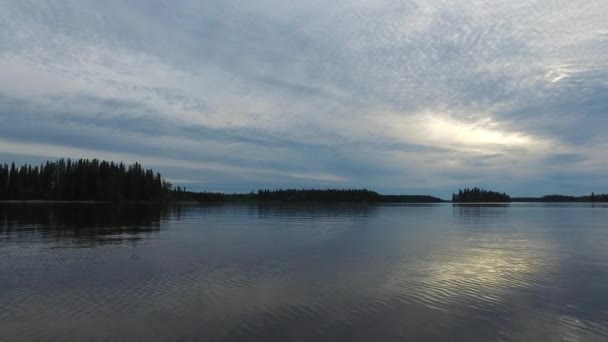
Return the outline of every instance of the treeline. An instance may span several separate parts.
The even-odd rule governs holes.
[[[477,202],[511,202],[510,196],[505,193],[502,193],[480,189],[476,187],[471,189],[467,188],[463,190],[459,190],[457,194],[452,194],[452,202],[468,203]]]
[[[144,169],[138,162],[130,165],[93,159],[81,159],[77,160],[61,159],[38,165],[30,165],[0,164],[0,200],[47,200],[70,201],[105,201],[118,202],[122,201],[153,202],[162,201],[214,203],[229,202],[279,202],[283,203],[312,202],[326,203],[332,202],[388,203],[443,202],[441,199],[429,196],[385,195],[366,189],[328,189],[324,190],[308,189],[263,190],[241,194],[229,194],[214,192],[191,192],[179,186],[174,189],[170,183],[165,181],[160,174],[150,169]]]
[[[150,169],[145,169],[138,163],[128,165],[94,159],[60,159],[39,165],[30,165],[0,164],[0,200],[50,200],[73,201],[107,201],[118,202],[122,201],[153,202],[184,201],[206,203],[241,202],[271,202],[288,203],[309,202],[328,203],[332,202],[371,203],[435,203],[446,202],[441,199],[430,196],[408,195],[383,195],[367,189],[328,189],[324,190],[308,189],[261,190],[254,192],[239,194],[228,194],[216,192],[191,192],[179,186],[175,189],[157,173]],[[512,198],[507,194],[475,188],[467,188],[452,195],[452,202],[458,203],[485,202],[608,202],[608,194],[594,194],[579,197],[559,195],[549,195],[537,198]]]
[[[60,160],[34,166],[25,164],[18,167],[13,163],[0,165],[0,200],[53,200],[96,201],[158,201],[170,199],[172,193],[171,184],[163,180],[160,174],[144,168],[138,163],[130,165],[104,161],[84,159],[75,160],[67,159]]]
[[[529,197],[513,198],[513,202],[608,202],[608,194],[598,194],[592,193],[591,195],[585,196],[580,196],[554,195],[548,195],[541,197]]]
[[[380,195],[376,192],[365,189],[353,189],[345,190],[331,189],[325,190],[287,189],[285,190],[259,190],[255,196],[255,200],[262,201],[297,202],[380,202]]]
[[[266,202],[289,203],[328,203],[335,202],[364,203],[435,203],[444,202],[443,200],[430,196],[406,195],[382,195],[374,191],[363,189],[327,189],[323,190],[313,189],[283,189],[273,190],[266,189],[244,194],[230,194],[207,192],[196,193],[192,192],[181,192],[175,190],[173,197],[181,201],[212,202]]]
[[[441,203],[446,201],[432,196],[424,195],[381,195],[381,202],[386,203]]]

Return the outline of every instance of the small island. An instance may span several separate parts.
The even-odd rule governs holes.
[[[457,203],[506,203],[511,202],[510,196],[505,193],[501,193],[497,192],[484,190],[476,187],[471,189],[467,188],[463,190],[459,190],[457,194],[452,194],[452,202]]]

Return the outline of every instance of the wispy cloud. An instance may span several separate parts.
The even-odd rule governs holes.
[[[208,1],[59,1],[7,0],[0,9],[0,153],[46,157],[92,155],[146,162],[167,170],[169,178],[185,180],[199,188],[246,190],[258,186],[366,186],[389,192],[425,192],[444,195],[459,186],[492,184],[512,192],[541,192],[572,184],[581,174],[594,182],[580,181],[580,191],[602,191],[608,184],[599,174],[605,173],[608,123],[608,3],[602,0],[558,1],[377,1]]]

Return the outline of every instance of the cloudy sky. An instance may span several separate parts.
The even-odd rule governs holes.
[[[351,0],[347,1],[293,0],[1,0],[0,15],[0,161],[37,162],[58,157],[93,157],[129,162],[138,161],[163,173],[171,181],[194,190],[243,191],[269,187],[365,187],[388,193],[422,193],[445,197],[459,187],[481,186],[517,194],[608,192],[608,0],[443,0]]]

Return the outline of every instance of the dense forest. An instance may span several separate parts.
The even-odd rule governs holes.
[[[449,202],[439,198],[427,195],[380,195],[380,202],[387,203],[436,203]]]
[[[49,161],[40,165],[30,165],[0,164],[0,200],[39,200],[131,202],[176,202],[181,201],[207,203],[246,202],[266,202],[289,203],[312,202],[324,203],[337,202],[370,203],[438,203],[446,201],[435,197],[419,195],[383,195],[367,189],[328,189],[324,190],[308,189],[263,190],[240,194],[229,194],[214,192],[191,192],[179,186],[175,188],[159,174],[150,169],[145,169],[138,163],[127,165],[121,163],[84,159],[77,160],[61,159],[57,161]],[[512,198],[507,194],[475,188],[467,188],[452,195],[452,202],[459,203],[486,202],[608,202],[608,194],[594,194],[579,197],[558,195],[550,195],[538,198]]]
[[[580,196],[554,195],[548,195],[541,197],[527,197],[513,198],[512,200],[515,202],[608,202],[608,194],[598,194],[592,193],[591,195],[585,196]]]
[[[313,189],[285,189],[271,190],[267,189],[244,194],[232,194],[201,192],[202,193],[179,191],[179,189],[174,191],[173,197],[182,201],[213,202],[269,202],[292,203],[308,203],[312,202],[321,203],[340,202],[363,203],[437,203],[445,201],[438,198],[430,196],[414,195],[382,195],[374,191],[363,189],[327,189],[323,190]]]
[[[113,162],[83,159],[73,161],[69,159],[61,159],[54,162],[48,161],[40,166],[24,165],[17,167],[14,163],[10,165],[0,165],[0,200],[55,200],[102,201],[157,201],[169,199],[172,192],[170,184],[162,179],[161,175],[143,167],[137,163],[131,165],[117,164]]]
[[[288,189],[284,190],[259,190],[255,197],[257,200],[264,201],[297,202],[376,202],[380,201],[380,195],[376,192],[365,189],[361,189],[339,190],[335,189],[323,190],[307,190]]]
[[[40,165],[30,165],[0,164],[0,200],[46,200],[81,201],[183,201],[209,203],[216,202],[343,202],[377,203],[384,202],[401,203],[424,202],[442,202],[441,199],[429,196],[384,195],[365,189],[329,189],[325,190],[303,189],[267,190],[242,194],[230,194],[207,192],[191,192],[179,186],[175,189],[162,178],[161,174],[149,169],[144,169],[138,162],[131,165],[104,161],[83,159],[77,160],[61,159],[57,161],[49,161]]]
[[[489,191],[477,188],[467,189],[461,190],[456,194],[452,194],[452,202],[462,203],[483,202],[511,202],[510,196],[504,193]]]

